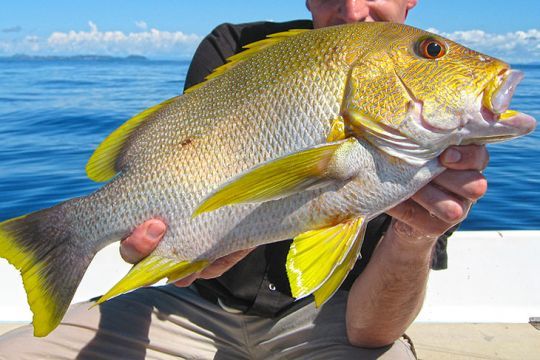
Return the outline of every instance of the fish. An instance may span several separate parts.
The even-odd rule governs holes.
[[[100,249],[129,235],[137,225],[151,218],[159,218],[169,226],[165,236],[152,253],[138,263],[96,303],[165,279],[172,282],[204,269],[216,259],[239,250],[292,238],[286,268],[292,295],[298,299],[313,295],[316,306],[322,306],[335,292],[358,259],[367,222],[405,200],[445,170],[436,159],[449,145],[498,143],[530,133],[537,126],[534,117],[508,108],[523,74],[502,61],[467,48],[441,36],[398,23],[358,23],[313,30],[292,30],[274,35],[249,45],[200,83],[181,94],[139,113],[110,134],[97,148],[85,166],[89,178],[105,184],[94,193],[0,223],[0,255],[20,270],[33,317],[34,336],[44,337],[59,325],[90,262]]]

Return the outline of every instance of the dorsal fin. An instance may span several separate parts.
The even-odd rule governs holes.
[[[239,63],[249,58],[263,49],[280,42],[288,38],[312,30],[306,29],[292,29],[287,31],[271,34],[264,39],[249,44],[243,47],[245,50],[228,58],[225,64],[216,68],[215,70],[206,77],[204,81],[191,87],[186,89],[184,93],[189,93],[202,86],[209,80],[213,79],[220,76]]]
[[[127,121],[108,136],[97,148],[90,158],[86,166],[86,172],[89,178],[97,182],[102,182],[110,180],[117,173],[116,164],[119,156],[127,140],[133,132],[136,129],[150,116],[160,109],[177,99],[179,97],[174,97],[150,108],[145,110]]]

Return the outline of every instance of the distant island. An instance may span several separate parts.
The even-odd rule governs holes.
[[[145,56],[137,55],[129,55],[124,57],[120,57],[103,55],[83,55],[61,56],[55,56],[53,55],[47,56],[29,55],[23,54],[15,54],[15,55],[4,57],[0,57],[0,59],[19,60],[29,61],[36,60],[50,60],[54,61],[65,60],[95,61],[125,60],[132,61],[140,61],[149,60]]]

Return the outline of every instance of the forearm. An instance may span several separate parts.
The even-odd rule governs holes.
[[[358,346],[377,347],[389,344],[399,338],[414,320],[421,309],[425,294],[426,285],[430,268],[431,255],[436,241],[436,236],[423,236],[402,222],[393,222],[384,238],[376,250],[367,267],[354,283],[349,293],[346,318],[348,336],[351,343]]]

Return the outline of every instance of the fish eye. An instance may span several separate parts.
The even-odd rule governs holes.
[[[424,39],[419,42],[418,49],[418,55],[424,58],[429,59],[437,59],[443,57],[446,53],[446,47],[444,43],[436,39],[428,38],[429,39]]]

